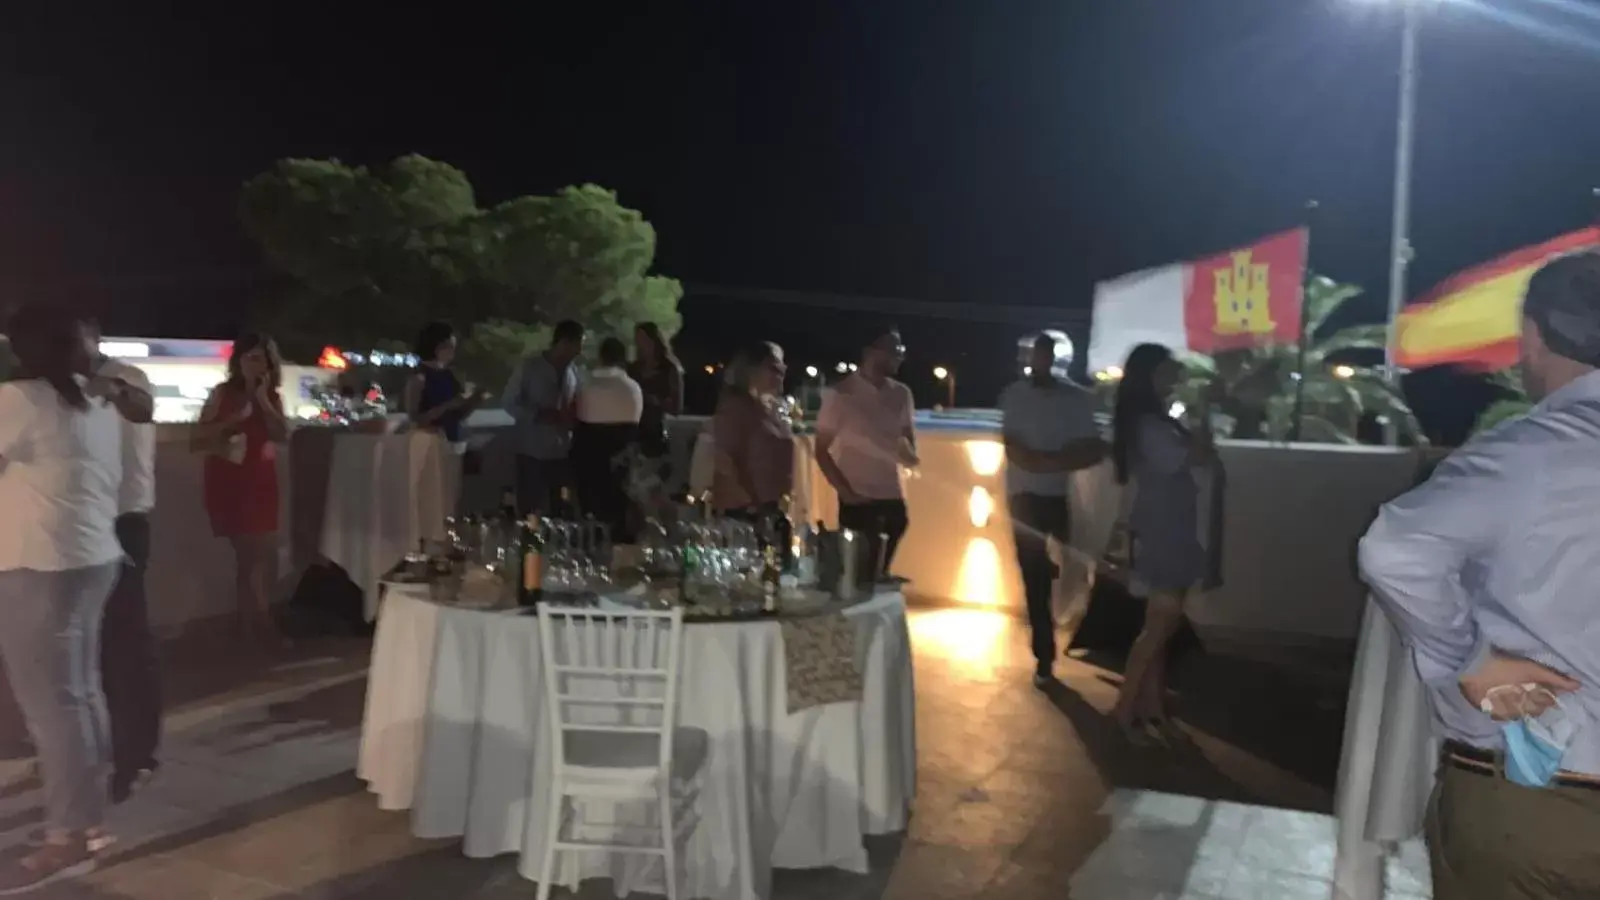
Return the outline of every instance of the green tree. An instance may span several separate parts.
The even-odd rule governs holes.
[[[1425,440],[1410,408],[1379,372],[1368,367],[1335,365],[1337,356],[1352,351],[1383,351],[1387,332],[1385,325],[1355,325],[1328,332],[1327,323],[1344,304],[1361,293],[1361,288],[1316,275],[1309,281],[1304,299],[1305,331],[1309,338],[1304,359],[1301,439],[1309,442],[1354,443],[1358,422],[1370,412],[1393,420],[1404,436],[1417,443]],[[1234,419],[1234,438],[1286,440],[1293,436],[1299,357],[1297,345],[1277,346],[1218,353],[1214,356],[1195,355],[1185,358],[1187,372],[1176,393],[1179,401],[1191,406],[1207,395],[1215,397],[1212,407]]]
[[[287,159],[246,182],[241,192],[240,214],[246,230],[288,284],[266,311],[263,323],[289,345],[321,346],[326,343],[365,347],[407,338],[431,318],[455,321],[466,335],[464,359],[488,375],[510,366],[495,355],[523,352],[529,340],[543,340],[540,328],[566,318],[578,319],[599,334],[623,333],[642,321],[654,321],[671,334],[681,324],[676,307],[683,291],[675,279],[649,274],[656,248],[656,233],[639,212],[622,206],[613,192],[591,185],[565,188],[554,195],[518,197],[487,209],[479,207],[466,175],[450,166],[413,154],[379,167],[351,167],[334,160]]]

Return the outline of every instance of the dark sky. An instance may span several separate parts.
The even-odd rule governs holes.
[[[238,183],[280,156],[333,156],[364,163],[418,151],[464,168],[486,202],[588,180],[614,188],[658,227],[660,270],[689,282],[1047,308],[1052,317],[1079,317],[1098,278],[1224,248],[1293,223],[1307,197],[1323,204],[1312,250],[1314,268],[1369,287],[1363,318],[1382,314],[1393,154],[1398,14],[1371,0],[835,0],[780,5],[730,2],[368,4],[326,2],[182,3],[159,19],[123,2],[13,4],[0,18],[0,269],[11,293],[89,295],[117,331],[170,334],[226,333],[244,317],[255,259],[232,214]],[[1414,290],[1490,255],[1585,223],[1600,170],[1600,4],[1575,0],[1433,1],[1424,32],[1416,182]],[[690,337],[758,327],[772,310],[692,298],[686,306]],[[1013,339],[1011,331],[907,325],[930,359]]]

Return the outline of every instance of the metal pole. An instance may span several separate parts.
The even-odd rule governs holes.
[[[1399,386],[1399,372],[1396,362],[1398,343],[1398,320],[1405,304],[1407,266],[1411,255],[1409,236],[1410,201],[1418,63],[1417,42],[1421,11],[1421,0],[1401,0],[1404,20],[1401,43],[1396,152],[1388,310],[1388,328],[1385,359],[1385,377],[1396,390]]]
[[[1289,438],[1290,442],[1302,441],[1307,346],[1312,336],[1309,330],[1307,303],[1314,277],[1309,253],[1311,236],[1314,229],[1318,202],[1310,199],[1305,206],[1305,219],[1306,239],[1299,327],[1296,346],[1295,387],[1292,424]]]

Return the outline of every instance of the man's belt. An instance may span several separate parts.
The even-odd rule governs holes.
[[[1478,774],[1504,777],[1503,753],[1475,747],[1457,740],[1449,740],[1444,743],[1441,754],[1443,762],[1453,767]],[[1600,777],[1562,770],[1556,774],[1553,783],[1557,785],[1600,791]]]

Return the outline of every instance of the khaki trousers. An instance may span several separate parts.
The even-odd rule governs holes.
[[[1562,900],[1566,898],[1600,898],[1600,790],[1566,786],[1532,789],[1513,784],[1502,776],[1465,771],[1447,763],[1443,767],[1428,810],[1426,833],[1436,900]]]

